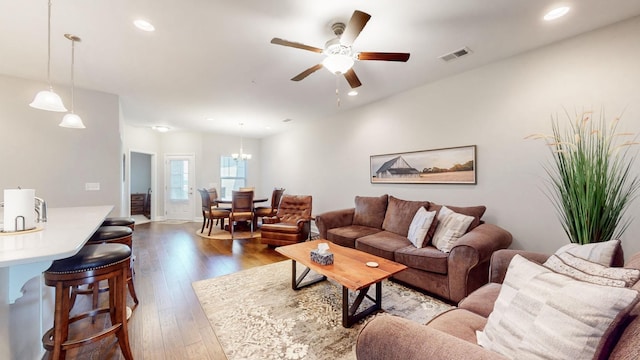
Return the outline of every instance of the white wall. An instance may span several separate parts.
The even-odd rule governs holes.
[[[119,100],[117,95],[75,88],[75,112],[81,116],[87,128],[82,130],[62,128],[58,126],[64,114],[34,109],[28,106],[37,92],[48,87],[44,83],[0,75],[0,164],[0,189],[21,187],[36,189],[36,195],[46,200],[49,207],[58,207],[100,205],[114,205],[114,213],[118,214],[121,199],[120,194],[122,171],[120,151],[121,145],[119,130]],[[70,89],[63,86],[55,86],[55,90],[60,94],[68,108],[70,105]],[[100,191],[84,191],[87,182],[100,183]]]
[[[545,175],[542,165],[550,156],[543,143],[522,139],[531,133],[550,132],[550,117],[566,108],[573,113],[574,109],[605,107],[608,119],[625,111],[619,129],[640,133],[640,40],[640,17],[430,84],[360,108],[302,126],[290,132],[264,139],[262,143],[262,187],[280,184],[290,193],[314,195],[314,214],[334,209],[352,207],[354,195],[378,195],[387,193],[400,198],[425,200],[454,205],[487,205],[484,221],[501,225],[515,236],[512,247],[538,251],[553,251],[568,241],[556,217],[553,206],[543,193]],[[477,144],[478,185],[445,185],[371,184],[369,180],[369,155],[469,145]],[[640,200],[636,200],[628,215],[636,219],[621,240],[627,255],[640,250]]]
[[[132,152],[131,155],[131,188],[130,186],[131,193],[141,193],[146,194],[151,185],[151,155],[137,152]]]

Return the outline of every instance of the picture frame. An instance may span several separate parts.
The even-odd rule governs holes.
[[[463,146],[397,153],[370,156],[370,180],[372,184],[464,184],[477,184],[477,176],[476,145]]]

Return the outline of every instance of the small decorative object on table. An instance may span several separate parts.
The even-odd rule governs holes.
[[[333,254],[329,252],[329,247],[327,243],[319,243],[317,249],[311,250],[310,255],[311,260],[319,264],[324,265],[328,265],[333,264],[333,260],[334,258]]]

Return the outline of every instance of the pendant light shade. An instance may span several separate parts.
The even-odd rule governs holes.
[[[85,127],[80,116],[74,113],[74,75],[75,53],[75,42],[82,40],[78,37],[71,34],[65,34],[64,36],[72,42],[71,65],[71,111],[63,117],[63,119],[59,126],[62,127],[78,129],[84,129]]]
[[[28,105],[34,108],[43,110],[59,112],[65,112],[67,111],[59,95],[54,92],[51,83],[50,73],[51,43],[50,39],[51,37],[51,0],[48,0],[48,43],[47,66],[47,78],[49,86],[49,90],[44,90],[37,93],[33,101]]]
[[[51,90],[43,90],[37,93],[33,101],[28,105],[34,108],[49,111],[60,112],[64,112],[68,111],[65,107],[60,96]]]
[[[64,116],[62,122],[58,125],[61,127],[69,128],[82,129],[86,128],[82,121],[82,120],[77,114],[71,113],[69,113]]]

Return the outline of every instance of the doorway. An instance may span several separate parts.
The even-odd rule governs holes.
[[[195,199],[194,195],[195,179],[195,155],[166,155],[165,160],[165,216],[167,220],[186,220],[193,221],[195,212]]]
[[[134,218],[137,224],[153,221],[156,205],[154,193],[155,185],[155,154],[138,151],[130,151],[129,155],[130,161],[130,165],[129,192],[130,196],[129,203],[130,204],[129,211],[130,216]]]

